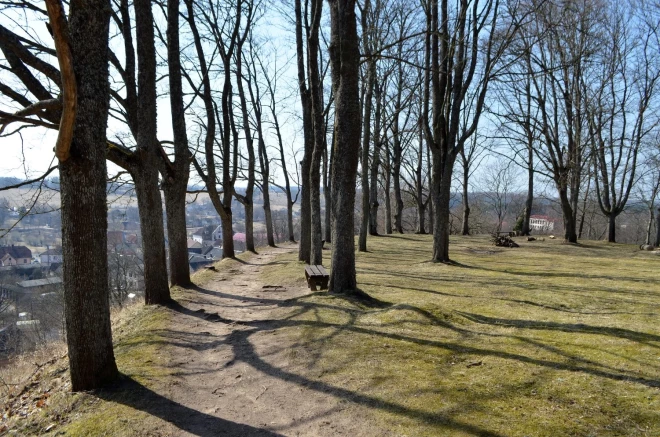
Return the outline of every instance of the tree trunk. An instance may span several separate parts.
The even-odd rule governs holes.
[[[391,177],[388,171],[385,176],[385,187],[384,191],[386,216],[385,220],[386,234],[390,236],[393,232],[392,219],[391,194],[390,188],[391,184]]]
[[[370,194],[369,235],[378,235],[378,209],[379,205],[378,198],[378,177],[381,159],[380,155],[382,146],[380,137],[381,121],[381,94],[380,87],[375,77],[375,83],[374,90],[376,97],[375,124],[373,134],[374,151],[370,171],[370,183],[369,181]]]
[[[325,205],[324,224],[324,239],[327,244],[331,243],[331,197],[329,177],[330,171],[329,164],[333,158],[328,159],[327,135],[324,135],[323,169],[323,189]],[[326,118],[325,125],[328,126],[327,116]]]
[[[565,231],[565,237],[564,235],[565,242],[572,243],[577,243],[576,224],[573,213],[567,193],[565,189],[560,189],[559,192]]]
[[[300,207],[300,235],[298,260],[309,264],[311,257],[311,219],[310,215],[311,209],[311,203],[309,186],[311,157],[313,150],[311,102],[311,94],[306,85],[304,59],[303,32],[303,24],[301,2],[300,0],[295,0],[296,34],[297,65],[298,73],[298,80],[302,110],[304,144],[303,157],[301,164],[300,176],[302,181]]]
[[[362,252],[367,252],[367,235],[369,226],[370,206],[369,173],[369,151],[371,139],[371,117],[373,96],[376,76],[376,59],[371,57],[368,16],[370,12],[370,0],[365,0],[363,9],[361,14],[362,20],[362,38],[364,55],[368,59],[366,92],[364,100],[362,145],[361,162],[361,183],[362,187],[361,196],[362,201],[360,231],[358,245],[358,250]]]
[[[313,148],[311,156],[309,181],[310,193],[310,263],[314,265],[321,265],[323,260],[322,250],[323,246],[323,236],[321,210],[320,187],[321,177],[320,173],[322,157],[324,153],[324,142],[325,132],[323,108],[323,93],[318,63],[319,47],[319,30],[322,10],[323,0],[312,0],[311,5],[312,22],[308,40],[308,68],[311,96],[313,144]]]
[[[327,163],[327,167],[324,171],[327,184],[324,189],[325,197],[325,242],[329,244],[332,243],[332,181],[330,176],[332,173],[332,167],[335,157],[334,147],[335,141],[335,131],[333,128],[332,133],[332,146],[330,146],[330,156]],[[328,141],[326,136],[325,142],[326,150],[328,147]],[[326,117],[326,125],[328,120]]]
[[[139,173],[133,174],[138,203],[138,208],[140,219],[143,255],[145,288],[145,304],[165,304],[171,301],[167,278],[166,261],[164,241],[163,213],[161,196],[158,187],[158,172],[154,163],[149,165],[150,160],[146,159],[142,161],[146,164]]]
[[[333,146],[335,150],[331,181],[332,197],[332,234],[333,248],[329,290],[333,293],[351,293],[357,290],[355,262],[354,223],[354,210],[359,149],[361,118],[359,103],[359,64],[360,58],[355,11],[355,0],[330,0],[331,18],[331,40],[329,49],[332,69],[332,84],[334,89],[336,114],[335,125],[336,138]]]
[[[69,159],[60,163],[63,266],[66,335],[72,390],[78,391],[95,389],[119,377],[113,353],[109,303],[107,256],[106,149],[106,131],[109,103],[108,60],[108,38],[111,9],[109,2],[102,0],[92,0],[84,3],[75,0],[70,3],[69,33],[73,67],[77,84],[77,111]]]
[[[402,148],[400,142],[397,138],[399,135],[398,131],[394,135],[394,153],[392,165],[392,172],[393,188],[395,200],[395,229],[399,234],[403,234],[402,219],[402,214],[404,205],[403,203],[400,182],[400,176]],[[399,124],[396,121],[395,126]]]
[[[163,183],[167,221],[167,226],[169,250],[169,263],[170,285],[187,286],[191,284],[188,259],[185,206],[190,164],[183,98],[180,57],[179,28],[179,0],[168,0],[167,4],[168,12],[167,22],[168,60],[170,91],[170,101],[175,152],[174,173],[171,177],[165,177]]]
[[[449,253],[449,241],[450,229],[449,225],[451,186],[451,178],[440,176],[439,171],[442,166],[439,162],[434,162],[433,169],[434,186],[433,195],[435,206],[435,216],[433,246],[433,262],[450,262]],[[434,154],[434,160],[439,159],[438,154]],[[452,173],[445,170],[445,175]],[[453,163],[449,164],[444,164],[453,166]]]
[[[254,144],[247,106],[247,100],[244,89],[242,68],[243,60],[243,48],[242,43],[238,43],[235,61],[236,77],[236,82],[239,96],[245,142],[248,154],[248,175],[245,196],[236,196],[244,205],[245,217],[246,250],[252,252],[256,252],[254,241],[254,202],[255,170],[255,161]]]
[[[617,242],[616,241],[616,218],[618,214],[617,213],[616,215],[614,211],[607,216],[608,220],[608,242],[613,243]]]
[[[164,184],[164,193],[166,210],[169,253],[169,263],[170,285],[187,286],[191,284],[188,257],[185,204],[186,198],[186,187],[180,184],[174,185]]]
[[[656,229],[656,233],[655,240],[653,245],[656,247],[660,247],[660,208],[658,208],[656,215],[656,223],[655,221]]]
[[[522,236],[528,236],[531,232],[530,223],[531,213],[533,205],[534,194],[533,191],[534,187],[534,183],[533,176],[534,178],[533,157],[533,149],[529,148],[528,153],[528,168],[527,166],[528,174],[528,186],[526,199],[522,225],[521,232]]]
[[[171,301],[167,278],[167,274],[163,219],[163,208],[159,185],[159,145],[157,137],[156,88],[156,60],[153,17],[150,0],[137,0],[134,2],[138,61],[138,129],[136,154],[139,161],[138,168],[131,171],[135,183],[141,227],[143,254],[146,304],[165,304]]]
[[[462,228],[462,235],[470,235],[469,226],[469,216],[470,214],[468,186],[469,176],[469,167],[464,164],[463,169],[462,199],[463,205]]]

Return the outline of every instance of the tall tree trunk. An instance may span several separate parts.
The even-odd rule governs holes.
[[[77,86],[77,111],[69,159],[60,162],[63,265],[66,336],[72,391],[93,390],[119,377],[113,353],[109,303],[107,255],[106,150],[106,130],[109,106],[108,57],[108,38],[111,7],[107,0],[72,0],[69,9],[69,35],[72,60]],[[57,1],[58,13],[51,12],[51,19],[65,20],[61,4]]]
[[[255,170],[255,163],[254,143],[252,134],[247,106],[247,100],[243,84],[243,75],[242,71],[243,57],[243,46],[241,41],[237,47],[235,66],[236,72],[236,82],[239,96],[242,118],[243,129],[245,137],[245,142],[248,154],[248,174],[246,190],[244,196],[237,195],[237,198],[243,203],[245,211],[245,220],[246,250],[252,252],[256,252],[254,241],[254,202]]]
[[[324,241],[331,244],[331,196],[329,184],[329,163],[328,154],[327,133],[324,137],[323,161],[322,162],[323,166],[322,173],[323,189],[325,206],[324,221]],[[328,126],[328,119],[326,116],[325,125]]]
[[[185,207],[190,164],[183,98],[180,57],[179,28],[179,0],[168,0],[167,5],[168,12],[167,21],[168,61],[170,92],[170,102],[174,140],[175,160],[173,166],[174,174],[164,178],[163,185],[165,201],[169,250],[169,263],[170,285],[187,286],[191,284],[187,244]]]
[[[534,195],[533,191],[534,187],[533,149],[530,147],[528,150],[528,161],[527,165],[528,175],[528,183],[526,200],[521,231],[522,235],[526,236],[530,235],[531,230],[530,225],[531,211],[532,211]]]
[[[370,0],[365,0],[362,12],[363,46],[364,55],[368,59],[366,92],[364,100],[362,145],[361,162],[361,180],[362,190],[361,195],[362,203],[361,220],[358,246],[358,250],[362,252],[367,252],[367,236],[369,224],[370,206],[369,173],[369,153],[371,138],[371,117],[373,96],[376,76],[376,60],[371,55],[369,36],[368,16],[370,12]]]
[[[463,166],[463,173],[462,196],[463,209],[462,224],[462,235],[469,235],[469,217],[470,213],[468,188],[469,188],[468,181],[469,183],[469,168],[465,163]]]
[[[566,189],[560,189],[559,192],[565,231],[565,237],[564,235],[565,242],[572,243],[577,243],[576,223],[574,217]]]
[[[324,169],[325,177],[327,184],[324,188],[325,200],[325,207],[326,211],[325,218],[325,239],[326,243],[332,243],[332,196],[331,181],[332,167],[334,159],[334,152],[335,132],[333,128],[332,132],[331,141],[332,146],[329,149],[329,157],[325,165],[328,167]],[[327,150],[328,147],[326,135],[325,144]],[[326,118],[326,126],[328,123],[328,118]]]
[[[403,234],[402,219],[403,206],[402,193],[400,183],[400,174],[402,154],[402,145],[401,147],[398,131],[395,131],[393,137],[394,137],[393,148],[392,172],[393,188],[395,200],[395,229],[398,234]],[[395,121],[394,125],[398,128],[398,122]]]
[[[320,187],[321,177],[320,173],[322,157],[324,153],[324,144],[325,130],[323,108],[323,93],[318,62],[319,50],[319,31],[322,13],[323,0],[311,0],[311,7],[312,21],[308,39],[308,72],[310,83],[312,115],[313,148],[311,157],[309,181],[310,193],[310,263],[314,265],[321,265],[323,260],[322,250],[323,246],[322,220],[321,213],[321,198]]]
[[[382,111],[381,89],[375,77],[374,82],[374,89],[376,102],[375,119],[375,124],[373,134],[374,151],[370,171],[370,183],[369,181],[370,195],[369,235],[378,235],[378,209],[379,205],[378,198],[378,180],[381,158],[381,151],[382,145],[380,136],[381,124],[381,109]]]
[[[653,245],[656,247],[660,247],[660,208],[658,208],[656,215],[656,219],[655,223],[656,227],[656,233],[655,240]]]
[[[429,195],[432,200],[428,203],[429,219],[429,228],[431,233],[434,233],[435,213],[434,202],[433,197],[434,187],[433,183],[432,162],[432,158],[428,141],[427,139],[427,170],[429,191]]]
[[[392,221],[391,192],[391,175],[390,171],[391,167],[391,163],[389,149],[389,142],[385,139],[385,147],[386,165],[383,172],[384,174],[384,187],[385,209],[385,213],[386,215],[385,220],[386,234],[390,236],[393,232]]]
[[[131,171],[135,183],[141,227],[143,254],[146,304],[165,304],[171,300],[167,277],[163,216],[163,208],[159,185],[160,146],[157,137],[156,88],[156,60],[153,17],[150,0],[137,0],[134,2],[138,61],[138,116],[137,155],[139,161],[139,169]]]
[[[297,67],[298,71],[298,81],[302,108],[304,147],[303,154],[303,158],[301,162],[300,176],[302,181],[300,207],[300,235],[298,260],[309,264],[311,257],[311,219],[310,215],[311,209],[310,188],[309,190],[311,156],[313,152],[312,122],[311,99],[311,93],[306,84],[303,38],[303,23],[301,1],[295,0],[296,34]]]
[[[357,290],[355,260],[354,221],[354,210],[359,149],[361,118],[359,103],[359,63],[360,59],[355,10],[355,0],[330,0],[331,24],[331,40],[329,49],[332,69],[332,84],[334,89],[336,114],[335,123],[336,138],[333,146],[335,149],[332,173],[332,234],[333,248],[329,290],[333,293],[351,293]]]

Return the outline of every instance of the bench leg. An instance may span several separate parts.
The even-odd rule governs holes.
[[[323,278],[321,282],[321,290],[327,290],[328,288],[328,284],[329,278]]]

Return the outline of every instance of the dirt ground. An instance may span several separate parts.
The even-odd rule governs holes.
[[[242,436],[360,436],[391,435],[366,418],[367,411],[351,403],[340,389],[315,381],[296,360],[295,343],[277,330],[291,311],[285,300],[302,296],[312,291],[302,286],[282,288],[260,283],[258,272],[279,254],[296,250],[295,246],[284,246],[275,249],[269,248],[227,271],[218,271],[204,286],[190,292],[175,309],[179,314],[170,326],[164,351],[169,357],[175,376],[166,387],[161,407],[153,405],[154,413],[167,421],[166,429],[153,430],[153,435]]]

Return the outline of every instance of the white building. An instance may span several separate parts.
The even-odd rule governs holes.
[[[530,218],[530,227],[532,231],[541,232],[549,232],[554,230],[554,220],[548,216],[536,215],[532,215]]]
[[[43,265],[49,265],[53,263],[62,263],[63,259],[62,250],[61,248],[53,248],[55,249],[50,249],[40,254],[40,263]]]

